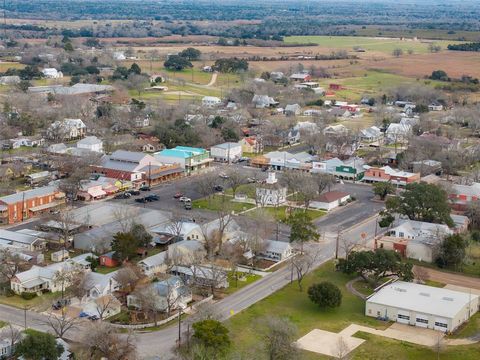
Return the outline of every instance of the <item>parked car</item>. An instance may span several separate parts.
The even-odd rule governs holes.
[[[64,307],[70,305],[71,301],[70,299],[60,299],[58,300],[52,304],[52,308],[55,310],[59,310]]]
[[[98,321],[100,319],[99,316],[95,315],[90,315],[92,316],[88,316],[88,319],[92,321]]]
[[[215,185],[214,188],[214,190],[218,192],[222,192],[223,191],[223,187],[220,185]]]
[[[184,196],[185,194],[181,192],[176,192],[174,196],[175,199],[178,199]]]
[[[133,196],[139,195],[141,193],[139,192],[141,191],[132,189],[125,192],[128,193],[132,195]]]
[[[188,202],[185,202],[184,205],[185,210],[191,210],[192,208],[192,204],[189,200]]]
[[[249,184],[254,183],[256,183],[257,180],[254,178],[249,177],[248,176],[247,181]]]
[[[223,179],[227,179],[230,177],[225,173],[221,173],[220,172],[219,177]]]
[[[183,196],[179,198],[179,201],[182,202],[191,202],[191,199],[185,196]]]
[[[157,201],[159,200],[159,196],[155,194],[152,194],[147,196],[144,198],[148,201]]]
[[[145,186],[142,186],[138,189],[141,191],[149,191],[152,189],[148,186],[144,185]]]
[[[251,159],[247,157],[246,157],[242,157],[237,161],[242,162],[247,162]]]
[[[136,197],[135,202],[141,203],[145,203],[149,201],[145,198],[147,197],[143,197],[141,198],[137,198]]]
[[[114,196],[114,199],[127,199],[131,197],[132,195],[130,193],[126,192],[125,193],[121,193]]]

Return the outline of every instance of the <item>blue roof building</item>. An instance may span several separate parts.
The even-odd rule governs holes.
[[[210,152],[204,149],[200,148],[191,147],[183,146],[178,146],[171,149],[166,149],[155,153],[154,156],[157,160],[163,163],[171,164],[175,163],[179,163],[186,173],[190,173],[198,170],[204,168],[208,167],[213,160],[210,156]]]

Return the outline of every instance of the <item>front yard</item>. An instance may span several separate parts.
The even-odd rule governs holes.
[[[53,302],[61,297],[61,293],[58,292],[54,293],[47,292],[39,296],[34,297],[33,299],[27,300],[18,295],[8,296],[0,295],[0,303],[6,305],[22,309],[26,308],[44,311],[50,308]]]
[[[234,199],[230,196],[214,195],[212,197],[199,199],[192,202],[192,207],[195,209],[204,209],[214,211],[218,211],[224,209],[233,210],[236,214],[246,210],[254,208],[255,206],[254,204],[231,201]]]
[[[253,274],[243,273],[237,272],[238,279],[237,280],[231,271],[228,275],[229,288],[225,289],[224,290],[223,288],[222,293],[229,295],[254,282],[260,279],[262,277],[261,276]]]

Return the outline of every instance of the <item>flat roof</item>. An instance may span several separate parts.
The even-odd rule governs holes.
[[[477,295],[465,293],[448,289],[435,287],[413,283],[398,281],[384,287],[367,299],[367,303],[371,303],[415,311],[417,312],[449,318],[455,317],[460,310],[472,300],[479,297]]]

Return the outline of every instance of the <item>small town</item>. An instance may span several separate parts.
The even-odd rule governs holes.
[[[341,30],[341,5],[325,18],[332,22],[330,33],[317,22],[326,5],[319,2],[301,5],[289,1],[258,5],[260,20],[247,3],[174,4],[169,11],[166,2],[145,2],[145,15],[132,7],[135,0],[96,2],[72,0],[72,13],[58,0],[46,3],[14,1],[3,5],[4,18],[0,54],[0,359],[170,360],[457,359],[480,359],[480,100],[480,58],[463,56],[476,51],[477,22],[466,21],[467,30],[457,30],[458,15],[447,15],[434,0],[433,13],[445,15],[454,30],[444,31],[422,3],[419,8],[402,1],[393,18],[384,24],[374,3],[347,0],[372,17],[361,27],[349,17]],[[403,13],[412,13],[410,34],[404,36]],[[314,19],[309,29],[294,12]],[[49,7],[56,6],[59,14],[47,15]],[[169,15],[151,17],[162,9]],[[248,26],[255,27],[256,35],[249,35]],[[471,12],[480,14],[478,3]]]

